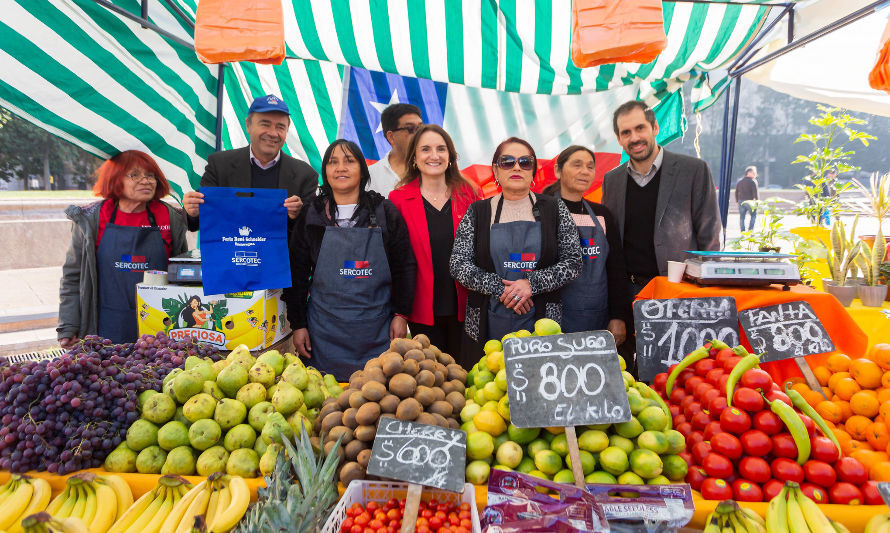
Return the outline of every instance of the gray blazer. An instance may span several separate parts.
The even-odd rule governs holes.
[[[200,186],[218,187],[251,188],[251,173],[249,147],[235,149],[217,152],[210,155],[203,175],[200,182]],[[278,188],[286,190],[288,197],[295,195],[300,196],[305,206],[314,197],[318,186],[318,174],[308,163],[282,153],[280,162],[281,166],[279,173]],[[199,227],[199,218],[187,215],[188,227],[189,231],[197,231]],[[288,230],[290,230],[293,222],[288,218]]]
[[[656,211],[654,244],[660,275],[667,275],[667,260],[682,261],[689,257],[684,250],[720,250],[722,224],[719,214],[716,193],[709,167],[705,161],[665,150],[663,159]],[[624,236],[626,187],[629,177],[627,168],[628,162],[608,172],[604,177],[602,201],[615,215],[623,241]]]

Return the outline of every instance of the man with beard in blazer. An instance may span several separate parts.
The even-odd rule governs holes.
[[[201,187],[272,188],[285,189],[288,196],[283,204],[288,214],[287,227],[289,236],[295,221],[303,205],[314,197],[318,186],[318,176],[315,170],[307,163],[287,155],[281,151],[290,125],[289,107],[274,94],[255,98],[249,109],[245,125],[251,143],[246,147],[218,152],[210,155],[200,183]],[[187,215],[188,229],[193,232],[199,228],[199,206],[204,202],[202,193],[195,191],[184,193],[183,204]]]

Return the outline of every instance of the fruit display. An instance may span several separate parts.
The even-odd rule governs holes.
[[[339,533],[353,533],[357,531],[364,532],[366,527],[374,531],[393,529],[397,532],[401,526],[406,500],[393,498],[381,504],[375,501],[368,502],[365,506],[357,502],[346,510],[347,518],[340,524]],[[420,501],[415,529],[415,533],[471,533],[472,527],[470,504],[464,503],[458,505],[431,500],[426,502]]]
[[[89,530],[80,519],[74,518],[57,518],[52,516],[45,512],[41,512],[29,516],[22,520],[23,530],[26,533],[89,533]]]
[[[187,533],[191,531],[197,517],[201,517],[208,532],[227,532],[234,528],[246,512],[250,501],[250,490],[242,477],[225,475],[220,471],[194,486],[169,508],[162,512],[165,516],[160,523],[160,528],[152,531]],[[152,501],[158,501],[159,495]],[[147,509],[153,504],[148,504]]]
[[[676,430],[685,436],[687,448],[682,454],[691,467],[685,480],[707,500],[768,501],[777,495],[787,481],[799,482],[806,495],[819,503],[871,503],[860,488],[867,480],[867,470],[854,458],[842,456],[841,449],[828,425],[797,391],[789,388],[785,392],[759,365],[758,355],[747,354],[743,347],[730,348],[717,340],[692,352],[669,372],[656,375],[652,386],[668,402]]]
[[[467,375],[466,404],[460,412],[462,427],[467,433],[467,458],[466,479],[473,484],[486,484],[491,468],[513,470],[562,483],[574,483],[564,428],[519,428],[511,424],[502,341],[512,336],[521,337],[560,334],[559,324],[547,318],[536,321],[534,333],[522,330],[507,335],[501,341],[491,340],[484,345],[485,354]],[[679,455],[685,448],[684,436],[671,428],[671,417],[667,406],[655,392],[644,383],[638,382],[627,372],[623,358],[620,362],[632,416],[631,420],[623,423],[576,427],[583,471],[586,483],[663,484],[683,480],[687,473],[687,462]]]
[[[141,418],[132,422],[126,432],[126,439],[105,458],[104,466],[108,471],[208,476],[220,470],[232,475],[250,478],[259,476],[263,455],[272,443],[281,443],[282,436],[291,437],[304,425],[312,432],[318,410],[326,398],[336,399],[342,390],[332,375],[323,376],[314,368],[305,366],[296,356],[269,350],[255,357],[242,345],[223,359],[215,362],[197,357],[188,357],[184,362],[184,369],[174,369],[163,380],[162,391],[149,390],[138,396]]]
[[[92,532],[107,532],[133,503],[133,496],[130,488],[124,480],[115,475],[99,476],[89,473],[80,473],[68,478],[65,489],[45,507],[46,512],[57,519],[73,518],[79,520]]]
[[[765,520],[753,510],[740,507],[737,502],[730,499],[722,502],[717,505],[714,512],[709,514],[705,520],[704,533],[720,533],[724,532],[741,533],[762,533],[766,531],[766,527]]]
[[[88,336],[76,343],[75,347],[58,359],[49,361],[14,363],[0,362],[0,469],[17,473],[33,470],[64,474],[83,469],[100,466],[105,457],[124,439],[126,428],[138,418],[137,396],[145,390],[161,390],[161,380],[190,355],[218,358],[215,348],[189,340],[175,342],[164,334],[143,336],[135,343],[115,344],[95,336]]]
[[[327,454],[336,441],[342,437],[343,447],[341,452],[344,462],[339,471],[339,479],[345,486],[355,479],[364,479],[379,418],[383,416],[391,416],[403,420],[457,429],[459,425],[457,415],[464,406],[464,385],[467,373],[452,357],[431,344],[425,335],[417,335],[412,339],[399,338],[392,340],[389,351],[369,360],[361,371],[356,371],[350,378],[348,386],[339,397],[326,400],[319,414],[320,432],[326,436],[323,449]]]
[[[890,531],[890,512],[874,515],[867,523],[865,529],[865,533],[879,533],[883,531]]]
[[[765,533],[796,532],[794,533],[827,532],[850,533],[845,526],[828,518],[814,501],[803,491],[798,483],[789,481],[783,486],[778,494],[770,500],[765,519]]]
[[[49,482],[43,479],[17,475],[13,475],[8,482],[0,486],[0,530],[10,533],[22,531],[21,523],[22,519],[36,513],[44,511],[50,502],[51,490]]]

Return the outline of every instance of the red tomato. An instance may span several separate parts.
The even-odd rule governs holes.
[[[693,396],[693,401],[684,407],[684,411],[683,413],[687,418],[691,422],[695,414],[702,412],[702,408],[701,404],[697,401],[695,401]]]
[[[768,435],[774,435],[783,431],[784,425],[780,418],[770,411],[762,411],[753,415],[753,424],[754,428],[764,432]]]
[[[683,416],[685,421],[685,416],[683,415],[680,407],[676,405],[669,405],[668,407],[671,415],[675,422],[676,424],[676,418],[680,416]]]
[[[735,407],[725,409],[721,414],[720,419],[721,427],[726,431],[738,435],[742,434],[750,428],[751,424],[750,416],[746,413]]]
[[[373,519],[375,520],[371,520],[368,524],[368,527],[375,530],[375,531],[379,529],[384,527],[384,525],[382,521],[378,519]]]
[[[770,479],[762,485],[762,488],[765,502],[771,500],[781,492],[784,487],[784,483],[775,479]]]
[[[787,458],[781,457],[773,460],[771,467],[773,477],[781,481],[793,481],[799,483],[804,480],[804,472],[801,466],[797,464],[797,462]]]
[[[734,357],[735,355],[731,348],[723,348],[717,352],[714,358],[717,361],[722,361],[730,357]]]
[[[695,375],[693,369],[688,368],[680,373],[677,378],[677,384],[681,387],[685,386],[686,381]]]
[[[715,420],[719,420],[720,415],[727,406],[728,405],[725,396],[720,395],[708,404],[708,410],[711,418]]]
[[[765,371],[761,369],[754,368],[743,373],[740,379],[740,383],[743,387],[747,387],[753,389],[760,389],[764,391],[770,390],[773,383],[772,377]]]
[[[716,452],[729,459],[736,459],[741,456],[743,449],[739,438],[727,432],[716,433],[710,440],[711,449]],[[708,473],[715,477],[725,477],[714,474]]]
[[[763,501],[763,492],[759,485],[745,479],[738,479],[733,482],[732,486],[734,499],[738,501],[755,502],[759,502]]]
[[[691,449],[694,444],[704,441],[703,435],[701,431],[692,431],[686,439],[686,443],[687,449]]]
[[[365,529],[361,526],[357,525],[353,525],[350,529],[350,533],[363,533]]]
[[[854,458],[850,457],[843,457],[837,461],[834,465],[838,478],[841,482],[847,482],[856,485],[864,484],[868,479],[868,472],[864,465]]]
[[[772,452],[775,457],[794,459],[798,458],[798,450],[793,438],[789,433],[779,433],[771,437],[772,441]]]
[[[693,376],[686,380],[684,387],[687,394],[693,394],[696,388],[699,384],[704,383],[704,378],[699,376]]]
[[[733,493],[732,489],[728,483],[722,479],[708,478],[701,483],[701,493],[704,499],[713,500],[725,500],[733,497]]]
[[[706,441],[702,441],[693,445],[691,449],[691,453],[695,464],[698,465],[702,465],[704,460],[712,451],[712,444]]]
[[[676,405],[680,405],[683,399],[687,396],[684,390],[680,386],[675,386],[672,390],[669,398],[671,403]]]
[[[402,514],[398,508],[398,507],[394,508],[390,508],[387,512],[387,518],[390,520],[398,520],[402,518]]]
[[[366,504],[365,509],[370,512],[372,513],[376,510],[380,508],[380,504],[379,503],[375,501],[371,501]]]
[[[822,461],[814,460],[808,460],[803,466],[804,473],[807,481],[826,488],[830,488],[836,481],[837,475],[833,468],[828,464]]]
[[[443,522],[442,522],[441,518],[435,516],[429,519],[429,527],[434,530],[438,529],[438,528],[442,527]]]
[[[718,421],[710,421],[705,427],[703,433],[705,440],[709,441],[712,440],[713,436],[723,431]]]
[[[668,376],[666,372],[658,373],[653,380],[653,385],[654,389],[658,392],[664,392]]]
[[[834,443],[828,438],[824,436],[816,436],[811,439],[811,457],[816,460],[823,461],[830,464],[834,463],[837,459],[839,454],[838,450]]]
[[[829,497],[832,504],[858,505],[863,503],[863,494],[854,484],[847,482],[840,482],[829,488]]]
[[[722,376],[726,373],[722,367],[720,368],[715,368],[708,372],[705,377],[705,381],[716,387],[719,385],[719,381]]]
[[[704,406],[709,406],[712,401],[716,398],[721,397],[725,397],[719,389],[712,387],[702,394],[699,401]]]
[[[811,499],[818,504],[824,504],[829,503],[829,499],[827,491],[824,488],[812,483],[802,483],[800,486],[801,490]]]
[[[341,525],[340,530],[343,533],[347,532],[351,529],[354,524],[354,522],[352,518],[348,516],[347,516]]]
[[[702,486],[704,480],[707,479],[707,475],[703,469],[699,467],[692,467],[691,464],[684,482],[689,484],[693,490],[700,490]]]
[[[733,474],[733,464],[728,458],[713,451],[705,457],[702,463],[702,466],[709,477],[719,478],[723,479],[727,478]]]
[[[705,377],[710,370],[712,370],[718,366],[718,362],[713,359],[708,358],[698,361],[695,365],[695,371],[696,375],[701,377]]]
[[[732,370],[741,359],[741,357],[735,356],[725,358],[721,362],[723,367],[728,373]],[[724,389],[725,391],[725,386]]]
[[[864,498],[864,503],[867,505],[883,505],[883,500],[877,488],[877,483],[874,481],[869,481],[860,487]]]
[[[693,429],[701,431],[705,429],[705,428],[711,421],[709,414],[703,411],[698,411],[690,419]]]
[[[725,375],[721,376],[718,382],[717,388],[725,392],[727,387],[727,386],[730,376],[728,369],[724,374]]]
[[[765,432],[755,429],[747,431],[740,436],[740,441],[745,454],[754,457],[764,457],[772,451],[772,442],[769,436]]]
[[[692,466],[695,464],[691,454],[688,452],[684,451],[677,454],[678,455],[685,461],[687,465]]]
[[[355,524],[361,526],[366,526],[371,520],[371,515],[367,512],[362,512],[361,514],[357,515],[354,519]]]
[[[738,387],[735,391],[732,398],[732,405],[746,411],[753,413],[761,411],[764,407],[764,403],[763,398],[759,392],[751,388],[745,387]]]
[[[690,404],[698,401],[695,396],[690,394],[684,397],[682,401],[680,402],[679,406],[684,415],[686,415],[686,410]]]
[[[771,390],[765,394],[766,398],[771,402],[778,400],[786,403],[787,405],[792,406],[791,400],[785,393],[778,390]]]
[[[686,439],[692,431],[692,426],[689,422],[685,422],[676,423],[676,419],[674,419],[676,425],[674,429],[682,434]]]
[[[811,439],[815,436],[816,427],[814,422],[809,416],[802,414],[798,413],[798,417],[799,416],[803,422],[807,430],[808,434]]]
[[[739,463],[738,470],[740,475],[745,479],[758,483],[763,483],[767,481],[771,478],[771,471],[769,463],[761,457],[743,457]]]

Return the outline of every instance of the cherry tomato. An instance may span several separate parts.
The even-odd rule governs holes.
[[[700,492],[703,483],[707,478],[707,474],[702,468],[698,467],[692,467],[691,464],[685,479],[685,482],[689,484],[693,490],[699,490]]]
[[[763,493],[761,487],[755,483],[752,482],[745,479],[738,479],[733,482],[732,486],[734,499],[738,501],[755,502],[759,502],[763,501]]]
[[[694,430],[703,431],[706,426],[711,422],[711,418],[708,413],[700,410],[691,417],[690,421]]]
[[[772,454],[776,457],[795,459],[798,457],[798,453],[797,446],[792,436],[788,433],[779,433],[771,437],[772,441]]]
[[[342,523],[340,529],[341,533],[345,533],[349,531],[355,523],[351,517],[347,516]]]
[[[740,475],[745,479],[758,483],[764,483],[771,478],[771,469],[769,463],[761,457],[743,457],[739,463],[738,470]]]
[[[687,449],[691,449],[694,444],[704,441],[703,435],[701,431],[692,431],[686,439],[686,443]]]
[[[801,490],[817,504],[824,504],[829,503],[829,497],[826,489],[815,484],[811,483],[802,483],[800,486]]]
[[[684,416],[688,416],[686,412],[689,405],[698,401],[694,395],[688,395],[680,402],[679,406]]]
[[[722,376],[720,378],[718,382],[717,388],[723,391],[725,391],[730,377],[730,371],[726,369],[726,373]]]
[[[707,408],[714,399],[720,397],[726,397],[716,388],[711,388],[702,395],[700,402],[703,406],[703,407]]]
[[[713,420],[719,420],[720,416],[724,409],[726,409],[728,405],[725,396],[720,395],[708,404],[708,410],[710,415]]]
[[[784,457],[780,457],[773,460],[771,466],[773,477],[781,481],[793,481],[799,483],[804,480],[804,472],[801,466],[795,461]]]
[[[376,531],[376,530],[384,527],[384,525],[382,521],[378,519],[372,519],[368,524],[368,526]]]
[[[775,479],[770,479],[762,485],[762,489],[765,501],[771,500],[780,493],[784,486],[784,483]]]
[[[669,410],[672,417],[676,422],[676,418],[680,416],[684,416],[684,421],[686,416],[682,415],[681,409],[679,406],[673,405],[669,405]]]
[[[350,533],[363,533],[365,529],[361,526],[357,525],[353,525],[350,529]]]
[[[441,527],[443,523],[441,518],[435,516],[429,519],[429,526],[431,529],[436,530]]]
[[[691,466],[695,465],[695,463],[693,459],[691,454],[688,452],[684,451],[677,454],[678,455],[682,458],[687,465]]]
[[[402,514],[398,508],[398,507],[394,508],[390,508],[387,512],[387,518],[390,520],[397,520],[402,518]]]
[[[706,441],[702,441],[693,445],[691,449],[691,453],[695,464],[702,465],[705,458],[708,455],[712,452],[712,444]]]
[[[720,418],[721,427],[726,431],[738,435],[740,435],[749,429],[751,425],[751,420],[749,415],[743,411],[735,407],[731,407],[726,409],[721,413]]]
[[[759,392],[749,387],[738,387],[735,391],[732,398],[732,406],[752,413],[760,412],[764,407],[764,403],[763,398]]]
[[[838,449],[830,439],[824,436],[819,435],[812,438],[811,441],[811,457],[816,460],[823,461],[830,464],[834,463],[838,457]]]
[[[772,442],[770,438],[765,432],[755,429],[751,429],[742,434],[739,439],[745,454],[754,457],[764,457],[772,451]]]
[[[717,434],[723,432],[723,431],[718,421],[710,421],[705,427],[703,433],[705,440],[709,441]]]
[[[837,483],[829,489],[829,499],[832,504],[853,505],[860,505],[863,501],[863,494],[854,484],[847,482],[841,482]]]
[[[803,466],[806,480],[810,482],[825,488],[830,488],[836,482],[837,476],[835,471],[829,464],[822,461],[814,460],[808,460]]]
[[[883,505],[883,500],[877,488],[877,483],[874,481],[869,481],[860,487],[864,498],[864,503],[867,505]]]
[[[718,351],[714,358],[717,361],[722,361],[730,357],[734,357],[735,355],[731,348],[723,348]]]
[[[725,500],[733,497],[733,492],[731,486],[725,481],[722,479],[708,478],[701,483],[701,494],[704,499],[713,500]]]
[[[711,449],[728,459],[737,459],[742,455],[743,447],[738,437],[726,432],[722,432],[715,435],[710,439]],[[716,477],[725,477],[714,474],[709,472],[709,475]]]
[[[719,379],[727,372],[721,367],[715,368],[708,372],[705,377],[705,381],[716,387],[719,385]]]
[[[371,515],[367,512],[362,512],[361,514],[357,515],[354,519],[355,524],[361,526],[366,526],[371,520]]]
[[[733,463],[726,457],[716,452],[712,452],[703,459],[702,466],[707,474],[711,477],[725,479],[733,475]]]
[[[380,504],[375,501],[371,501],[366,504],[365,509],[369,512],[374,513],[372,512],[380,508]]]
[[[692,421],[694,414],[702,412],[702,408],[701,404],[697,401],[694,400],[684,407],[683,414],[691,421]]]
[[[760,389],[764,391],[770,390],[773,383],[772,377],[765,370],[754,368],[743,373],[740,379],[740,383],[743,387],[747,387],[753,389]]]
[[[653,381],[653,387],[657,392],[661,392],[665,391],[666,384],[668,376],[667,372],[663,372],[656,375]]]
[[[842,482],[847,482],[856,485],[864,484],[868,479],[868,472],[864,465],[854,458],[850,457],[843,457],[836,462],[834,466],[838,479]],[[832,503],[834,503],[834,498],[832,497]]]
[[[798,413],[798,417],[799,416],[803,422],[807,430],[808,434],[811,440],[815,435],[816,427],[814,422],[809,416],[802,414]]]
[[[699,376],[693,376],[686,380],[684,385],[684,389],[687,394],[693,394],[696,388],[699,384],[704,383],[704,378]]]
[[[768,435],[774,435],[783,431],[784,425],[780,418],[770,411],[762,411],[753,415],[753,424],[754,428],[764,432]]]
[[[692,426],[689,422],[684,421],[676,424],[674,429],[682,434],[686,439],[689,434],[693,431]],[[676,421],[676,417],[674,420]]]
[[[765,394],[766,398],[771,402],[778,400],[786,403],[787,405],[792,406],[790,398],[783,392],[779,390],[771,390]]]
[[[694,366],[696,375],[701,377],[705,377],[708,372],[712,370],[718,366],[718,362],[713,359],[708,358],[698,361]]]

